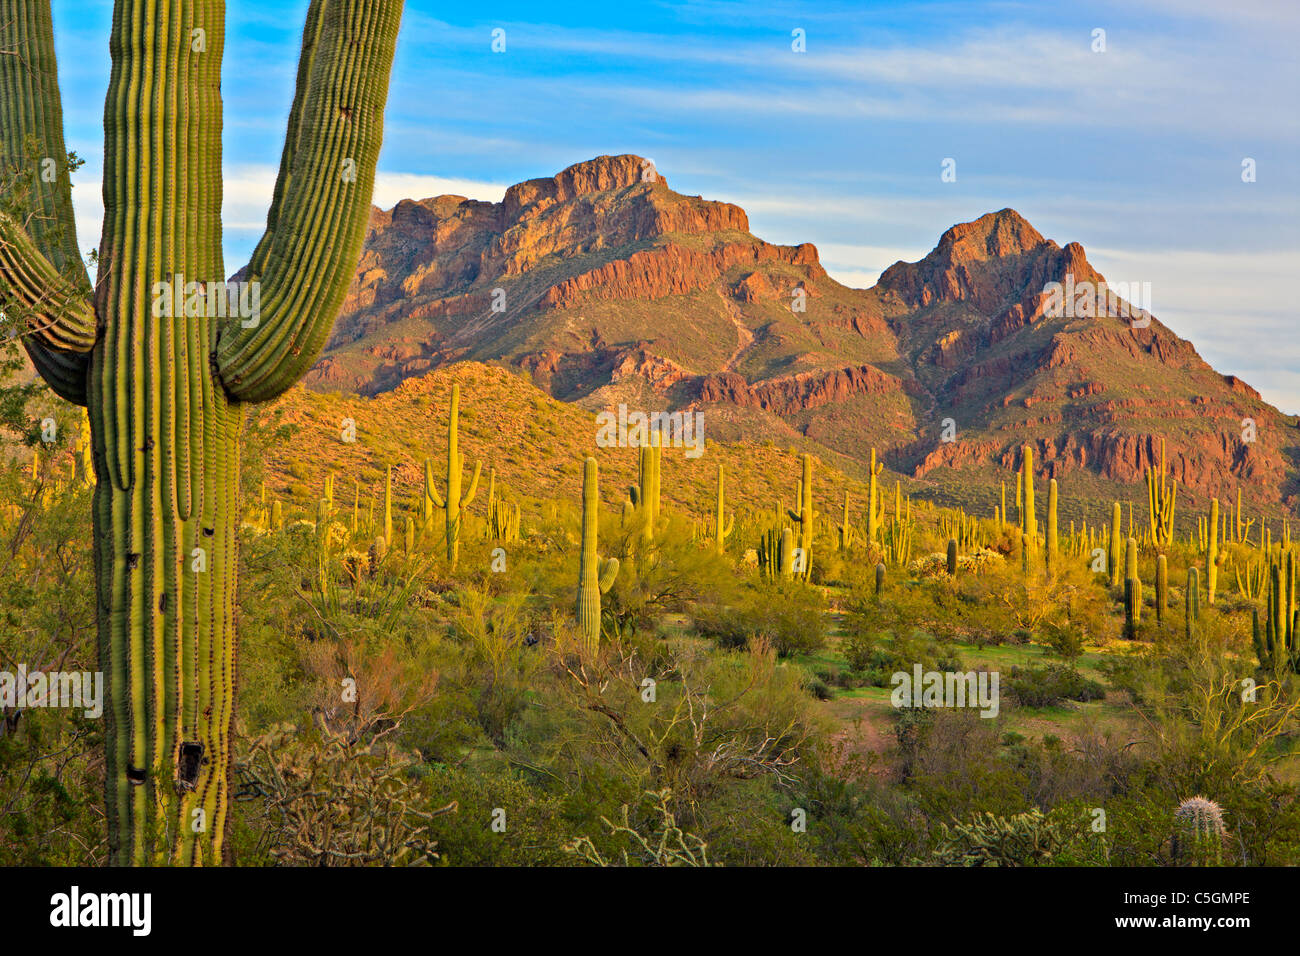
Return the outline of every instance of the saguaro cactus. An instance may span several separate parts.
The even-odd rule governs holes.
[[[811,578],[813,529],[816,513],[813,507],[812,492],[812,456],[804,452],[802,456],[802,471],[798,497],[799,507],[797,511],[792,510],[787,512],[791,520],[799,521],[800,527],[799,546],[802,550],[803,566],[803,577]]]
[[[849,516],[850,500],[849,492],[846,490],[844,494],[842,521],[838,529],[839,547],[841,551],[847,551],[852,544],[853,536],[853,531]]]
[[[1128,537],[1126,547],[1124,593],[1126,637],[1135,637],[1140,618],[1142,601],[1142,587],[1138,572],[1136,539]]]
[[[1215,602],[1217,579],[1219,515],[1219,506],[1218,499],[1214,498],[1211,502],[1210,518],[1208,524],[1208,538],[1206,574],[1207,582],[1207,601],[1212,606]]]
[[[576,607],[576,615],[578,626],[588,651],[593,652],[598,648],[601,634],[601,596],[611,588],[619,570],[619,560],[615,557],[601,562],[597,552],[599,498],[597,461],[592,457],[587,457],[584,464],[583,497],[581,527],[581,545]]]
[[[950,538],[947,543],[946,550],[946,571],[949,576],[955,576],[957,572],[958,560],[958,547],[956,539]]]
[[[1124,556],[1122,548],[1122,509],[1119,502],[1114,502],[1113,506],[1109,540],[1108,567],[1110,575],[1110,583],[1112,587],[1117,586],[1121,580],[1122,560]]]
[[[438,509],[444,510],[447,559],[454,568],[458,558],[461,520],[461,512],[470,505],[475,496],[481,473],[481,462],[476,462],[468,491],[462,497],[461,488],[464,455],[459,451],[458,438],[459,398],[459,384],[453,384],[450,401],[447,448],[446,482],[447,488],[445,499],[438,494],[429,477],[430,465],[426,461],[426,495]]]
[[[1160,444],[1160,464],[1158,474],[1151,466],[1144,470],[1148,493],[1149,517],[1149,529],[1153,544],[1158,547],[1167,547],[1172,543],[1177,487],[1177,480],[1172,481],[1172,486],[1166,484],[1165,442],[1162,437]]]
[[[1022,474],[1023,493],[1023,511],[1022,532],[1028,539],[1032,548],[1037,548],[1037,522],[1035,510],[1035,501],[1033,477],[1033,451],[1031,446],[1025,445],[1023,451]]]
[[[723,464],[718,464],[717,469],[717,481],[715,527],[715,549],[718,554],[725,554],[725,539],[730,535],[734,525],[734,514],[728,521],[724,515],[725,497],[724,480],[725,476]]]
[[[662,457],[662,446],[658,429],[653,429],[645,438],[639,449],[638,464],[638,483],[629,488],[629,499],[633,509],[643,516],[643,537],[646,542],[653,542],[655,524],[659,510],[660,468]]]
[[[1197,567],[1188,567],[1185,594],[1185,629],[1186,637],[1190,641],[1197,623],[1199,615],[1199,573]]]
[[[1157,559],[1155,593],[1157,624],[1163,626],[1168,600],[1168,583],[1167,560],[1166,555],[1160,554]]]
[[[877,485],[877,478],[883,471],[883,464],[878,464],[876,451],[874,446],[871,451],[869,473],[868,543],[872,545],[879,545],[879,531],[882,523],[879,504],[880,498]]]
[[[391,465],[386,468],[384,499],[383,526],[383,536],[386,542],[393,542],[392,503],[392,469]]]
[[[235,531],[242,404],[272,399],[296,382],[318,356],[351,280],[367,226],[389,76],[402,9],[401,0],[314,0],[310,4],[286,143],[265,233],[245,271],[239,314],[229,316],[221,233],[221,62],[225,42],[222,0],[118,0],[113,17],[112,68],[105,108],[104,219],[95,292],[91,293],[75,237],[49,2],[0,0],[0,155],[7,170],[18,168],[32,188],[8,194],[0,225],[0,305],[18,322],[33,363],[58,395],[89,408],[96,484],[93,507],[100,667],[108,674],[105,777],[110,861],[119,864],[220,862],[229,796],[230,732],[235,680]],[[29,143],[58,170],[52,178],[25,167]]]
[[[1058,487],[1057,482],[1054,478],[1049,480],[1049,495],[1048,500],[1046,553],[1045,558],[1048,573],[1054,573],[1059,551],[1057,510],[1058,504]]]

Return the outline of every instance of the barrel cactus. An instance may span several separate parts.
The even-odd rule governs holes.
[[[0,307],[19,324],[34,365],[58,395],[89,410],[96,487],[93,508],[100,666],[108,676],[105,782],[109,858],[114,864],[220,863],[230,795],[230,734],[235,682],[236,525],[243,404],[273,399],[301,378],[322,349],[358,262],[369,214],[389,77],[402,10],[401,0],[311,0],[286,140],[266,231],[244,273],[234,309],[222,257],[221,60],[225,41],[222,0],[140,0],[116,3],[111,41],[112,69],[106,102],[103,177],[104,221],[94,293],[78,255],[49,2],[11,0],[0,6],[0,51],[0,93],[0,155],[6,170],[20,169],[32,188],[8,195],[0,220]]]
[[[1224,845],[1227,832],[1222,808],[1215,802],[1200,796],[1182,800],[1175,812],[1174,827],[1171,843],[1171,853],[1176,863],[1187,866],[1214,866],[1222,864]]]

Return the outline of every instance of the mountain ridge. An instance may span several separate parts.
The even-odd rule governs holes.
[[[1297,422],[1269,405],[1242,379],[1219,374],[1154,315],[1138,328],[1102,298],[1086,300],[1096,314],[1057,315],[1048,311],[1050,283],[1105,283],[1077,241],[1058,246],[1010,207],[946,228],[933,250],[916,263],[895,262],[870,289],[851,289],[826,274],[814,244],[776,245],[753,236],[740,206],[676,193],[646,159],[628,154],[599,157],[508,188],[500,204],[449,196],[400,202],[389,211],[373,210],[360,266],[326,352],[307,377],[310,388],[378,394],[413,376],[462,360],[496,363],[528,376],[552,396],[598,411],[624,402],[639,408],[706,410],[712,435],[730,440],[801,439],[862,465],[873,446],[894,469],[925,481],[944,468],[979,476],[1014,464],[1024,444],[1034,447],[1047,473],[1131,484],[1157,458],[1164,437],[1171,471],[1193,498],[1241,486],[1246,498],[1297,505]],[[1255,421],[1257,440],[1242,442],[1243,419]],[[958,440],[942,441],[949,420]]]

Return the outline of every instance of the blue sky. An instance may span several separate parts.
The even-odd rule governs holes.
[[[497,200],[506,186],[606,152],[649,156],[674,190],[742,204],[757,236],[779,243],[814,242],[830,274],[852,286],[869,286],[892,261],[923,257],[947,226],[1008,206],[1017,209],[1049,239],[1082,242],[1092,262],[1108,279],[1151,282],[1153,311],[1222,372],[1240,374],[1286,412],[1300,412],[1300,314],[1294,289],[1300,277],[1300,6],[1285,0],[1131,0],[1114,3],[845,3],[757,2],[435,4],[408,0],[393,81],[375,200],[381,205],[448,192]],[[242,266],[262,229],[283,138],[306,0],[229,0],[224,71],[227,269]],[[82,247],[98,240],[103,99],[108,77],[109,0],[54,0],[68,145],[88,161],[74,180]],[[956,182],[941,182],[943,159],[956,160]],[[1254,158],[1258,180],[1242,183],[1241,163]],[[491,51],[494,29],[505,30],[505,53]],[[806,52],[791,50],[795,29],[804,32]],[[1096,29],[1105,30],[1105,52],[1094,52]]]

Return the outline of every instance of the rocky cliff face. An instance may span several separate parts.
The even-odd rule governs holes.
[[[308,377],[309,385],[374,394],[461,358],[502,363],[526,373],[554,396],[596,408],[626,402],[646,409],[703,409],[713,437],[777,437],[819,448],[850,468],[877,446],[889,466],[925,483],[968,473],[975,482],[1018,464],[1021,445],[1031,443],[1049,475],[1133,483],[1158,455],[1161,436],[1174,477],[1195,496],[1243,494],[1262,503],[1295,502],[1300,442],[1295,420],[1279,414],[1243,381],[1215,373],[1191,346],[1151,316],[1134,323],[1127,302],[1081,293],[1063,311],[1048,292],[1051,282],[1077,290],[1104,288],[1079,243],[1057,246],[1010,208],[950,228],[921,262],[894,264],[869,291],[845,288],[825,274],[813,245],[777,246],[754,237],[739,206],[677,194],[645,159],[626,155],[601,157],[509,188],[499,204],[446,195],[373,211],[362,261],[326,354]],[[942,441],[945,420],[951,418],[958,440]],[[1241,440],[1250,420],[1256,440]]]

